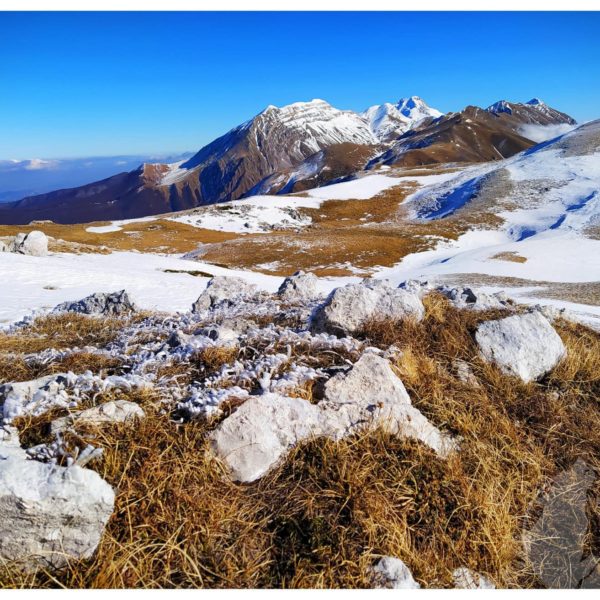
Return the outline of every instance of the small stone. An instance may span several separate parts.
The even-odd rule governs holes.
[[[419,589],[420,585],[415,581],[407,565],[401,560],[397,558],[389,556],[385,556],[378,561],[371,569],[373,576],[375,588],[400,589]]]
[[[455,589],[495,589],[495,585],[487,578],[465,567],[461,567],[453,571],[452,575]]]
[[[133,402],[122,400],[111,401],[82,411],[72,413],[68,416],[56,419],[51,424],[51,433],[54,434],[63,431],[72,425],[85,424],[99,425],[109,423],[120,423],[145,418],[145,414],[142,408],[137,404]]]

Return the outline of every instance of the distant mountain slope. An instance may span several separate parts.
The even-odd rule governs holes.
[[[16,224],[45,219],[68,223],[140,217],[242,198],[248,195],[298,191],[347,177],[369,165],[415,165],[448,162],[479,162],[504,158],[531,146],[534,142],[519,132],[526,123],[540,126],[573,123],[571,118],[537,101],[526,104],[497,103],[488,109],[469,107],[459,113],[444,115],[429,107],[417,96],[392,104],[375,106],[361,114],[337,109],[322,100],[295,103],[281,108],[270,106],[253,118],[213,141],[187,160],[169,164],[147,162],[135,170],[83,186],[26,198],[18,202],[0,205],[0,223]]]
[[[192,156],[192,152],[176,155],[133,155],[111,156],[95,156],[76,158],[12,160],[0,160],[0,202],[16,201],[28,196],[47,193],[56,190],[80,186],[121,173],[137,169],[143,162],[155,162],[159,161],[167,163],[184,160]]]

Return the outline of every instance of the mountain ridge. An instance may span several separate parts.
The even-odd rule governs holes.
[[[575,123],[573,119],[535,99],[526,104],[500,101],[485,109],[471,106],[460,112],[444,114],[429,107],[420,97],[412,96],[391,104],[374,105],[362,113],[338,109],[319,99],[277,107],[270,105],[255,116],[235,127],[203,147],[191,157],[175,163],[144,163],[137,169],[82,186],[29,197],[0,206],[0,222],[10,224],[26,223],[36,219],[48,219],[63,223],[139,217],[185,209],[242,198],[254,193],[270,194],[284,191],[288,193],[340,180],[363,169],[387,165],[411,166],[447,162],[478,162],[505,158],[534,145],[534,141],[518,132],[526,123],[538,126]]]

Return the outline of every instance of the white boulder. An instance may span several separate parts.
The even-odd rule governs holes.
[[[35,230],[27,234],[23,233],[17,234],[12,243],[12,251],[17,253],[34,256],[46,256],[48,253],[48,238],[43,232]]]
[[[289,302],[304,302],[317,298],[320,294],[318,287],[318,278],[312,273],[306,273],[300,270],[285,279],[279,288],[277,293],[282,300]]]
[[[410,398],[402,382],[392,369],[389,361],[372,352],[366,352],[347,373],[340,373],[331,378],[325,385],[325,399],[318,404],[323,412],[325,433],[336,440],[364,429],[381,428],[397,436],[417,439],[429,446],[441,456],[445,456],[456,448],[453,440],[438,430],[419,410],[412,406]]]
[[[63,431],[72,425],[85,424],[100,425],[110,423],[121,423],[144,418],[145,414],[142,408],[136,403],[124,400],[117,400],[108,402],[85,410],[72,413],[70,415],[56,419],[51,424],[51,433],[55,433]]]
[[[403,561],[397,558],[389,556],[385,556],[378,561],[371,569],[374,581],[374,587],[378,588],[397,589],[419,589],[420,585],[415,581],[409,569]]]
[[[27,459],[25,452],[0,444],[0,557],[0,562],[12,564],[26,571],[32,571],[49,566],[56,568],[63,567],[69,559],[83,559],[91,557],[100,540],[106,524],[114,509],[114,493],[110,485],[95,472],[78,466],[62,467]]]
[[[213,432],[211,440],[214,451],[230,468],[232,479],[243,482],[251,482],[261,477],[296,445],[301,441],[320,431],[319,421],[320,413],[316,406],[304,400],[270,393],[260,396],[253,396],[242,405]]]
[[[398,320],[406,318],[422,319],[424,312],[423,304],[418,296],[403,289],[392,287],[385,282],[375,281],[371,283],[350,284],[336,289],[328,296],[325,302],[314,311],[311,320],[311,329],[316,332],[325,332],[343,336],[354,333],[370,319],[389,319]]]
[[[192,313],[200,313],[211,309],[219,305],[231,305],[240,300],[253,296],[257,291],[257,285],[246,282],[243,278],[232,276],[214,276],[208,283],[206,288],[192,306]]]
[[[514,315],[503,319],[484,322],[478,327],[475,337],[481,353],[485,360],[495,363],[504,373],[520,377],[525,382],[530,382],[538,379],[553,369],[566,354],[566,349],[560,337],[544,316],[538,310],[520,315]]]

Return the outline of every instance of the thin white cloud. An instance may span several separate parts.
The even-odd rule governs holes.
[[[550,125],[542,125],[529,124],[521,126],[520,131],[521,135],[533,141],[538,143],[555,138],[568,132],[575,128],[577,125],[564,124]]]
[[[32,159],[23,167],[27,170],[41,170],[50,169],[54,168],[58,166],[59,162],[54,160]]]

